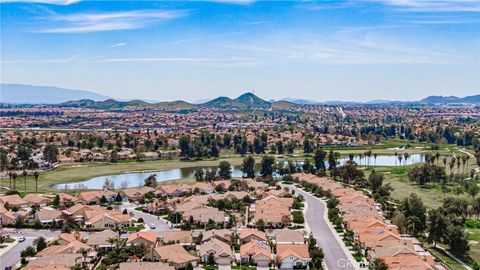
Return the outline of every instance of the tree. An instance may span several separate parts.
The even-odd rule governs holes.
[[[313,147],[311,142],[307,137],[304,141],[303,146],[304,152],[305,154],[309,154],[313,152]]]
[[[326,169],[325,164],[325,158],[327,154],[322,148],[318,148],[315,152],[314,157],[316,171],[323,171]]]
[[[429,243],[433,243],[435,248],[437,242],[440,242],[444,238],[448,223],[447,219],[446,218],[440,211],[436,209],[432,209],[429,213],[427,220],[427,231],[428,233],[427,240]]]
[[[446,243],[447,242],[448,243],[450,251],[455,255],[463,257],[469,250],[469,244],[464,232],[464,228],[462,226],[450,225],[449,225],[447,229]]]
[[[39,252],[47,247],[47,242],[46,244],[45,238],[41,237],[40,237],[36,239],[34,244],[36,244],[36,251]]]
[[[28,175],[27,171],[23,170],[22,175],[24,179],[24,187],[26,193],[27,187],[27,183],[26,179]]]
[[[110,155],[110,161],[113,163],[117,163],[118,161],[118,151],[116,150],[112,150],[111,154]]]
[[[203,182],[205,179],[205,174],[203,169],[201,168],[197,168],[195,171],[194,176],[197,182]]]
[[[53,205],[55,206],[59,206],[60,204],[60,197],[58,193],[54,198],[52,202]]]
[[[336,154],[332,151],[334,150],[330,150],[328,157],[329,170],[332,170],[336,168],[337,163],[335,155]]]
[[[118,202],[122,202],[123,200],[123,198],[121,194],[119,193],[121,192],[117,193],[116,198],[115,196],[115,201]]]
[[[255,159],[251,156],[248,156],[243,159],[241,170],[246,177],[249,178],[255,178],[255,171],[254,167],[255,163]]]
[[[113,181],[107,178],[105,180],[102,188],[105,190],[105,189],[112,190],[115,188],[115,185]]]
[[[409,197],[405,198],[402,202],[400,206],[401,211],[406,216],[408,231],[415,236],[418,232],[422,232],[425,228],[426,220],[426,208],[423,203],[422,199],[415,194],[416,193],[411,193]]]
[[[263,219],[259,219],[256,224],[257,225],[257,229],[260,231],[265,231],[266,224],[265,223]]]
[[[7,169],[8,165],[8,158],[7,153],[3,152],[5,151],[0,151],[0,171],[3,171]]]
[[[33,173],[33,174],[35,181],[35,192],[38,193],[38,179],[40,175],[40,173],[36,171]]]
[[[476,196],[480,191],[480,188],[476,182],[472,182],[468,187],[467,191],[468,193],[472,198],[472,200],[474,200]]]
[[[190,137],[185,135],[180,138],[179,143],[181,153],[179,154],[183,157],[191,157],[190,141]]]
[[[145,180],[144,186],[146,186],[150,187],[155,188],[157,187],[157,183],[156,174],[152,174],[148,176]]]
[[[207,262],[209,265],[213,265],[215,264],[215,260],[214,255],[211,251],[208,255]]]
[[[232,172],[231,168],[231,164],[227,161],[221,161],[219,164],[219,170],[218,175],[219,173],[220,178],[225,179],[230,179],[231,177]]]
[[[58,151],[57,147],[51,144],[49,144],[44,148],[43,152],[44,158],[47,162],[52,163],[58,162],[57,161]]]
[[[11,177],[13,181],[13,189],[16,189],[16,179],[18,175],[16,174],[18,173],[13,172],[12,174],[11,172]]]
[[[105,195],[101,195],[103,196],[100,198],[100,203],[102,204],[106,204],[107,203],[107,199],[106,199]]]
[[[215,221],[211,219],[209,219],[205,227],[205,230],[211,230],[215,229],[216,225]]]
[[[194,269],[192,263],[190,262],[189,261],[185,268],[185,270],[193,270]]]
[[[377,258],[373,260],[372,260],[368,268],[370,270],[388,270],[388,265],[381,259]]]
[[[371,187],[372,193],[376,193],[382,185],[383,184],[384,176],[382,173],[378,173],[374,171],[369,175],[368,180],[369,186]]]
[[[304,214],[300,211],[293,211],[292,214],[293,218],[293,222],[299,224],[303,224],[305,221],[303,215]]]
[[[266,155],[262,157],[261,164],[261,169],[260,173],[262,177],[266,178],[267,177],[272,176],[274,170],[275,158],[272,156],[270,156]]]
[[[20,254],[21,257],[23,258],[27,257],[31,257],[35,256],[37,252],[36,251],[34,247],[30,246],[29,246],[23,250]]]

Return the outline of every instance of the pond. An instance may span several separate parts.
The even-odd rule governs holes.
[[[92,189],[102,189],[103,186],[106,179],[109,179],[115,186],[115,188],[120,188],[121,186],[134,187],[143,185],[146,178],[152,174],[156,174],[156,178],[158,182],[168,181],[187,178],[194,178],[195,169],[201,168],[199,167],[189,167],[160,171],[138,172],[114,175],[98,176],[85,181],[73,183],[55,185],[54,188],[59,189],[77,189],[81,188]],[[358,156],[354,157],[354,161],[361,166],[398,166],[409,165],[424,161],[424,156],[420,154],[412,154],[406,161],[403,157],[401,164],[397,156],[379,155],[376,159],[373,157],[360,159]],[[232,166],[232,177],[242,177],[242,172],[240,166]],[[338,160],[340,165],[344,164],[349,158],[342,158]],[[210,169],[215,167],[201,167],[202,168]],[[260,168],[256,168],[257,172]]]

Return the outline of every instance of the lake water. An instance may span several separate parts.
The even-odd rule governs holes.
[[[108,179],[113,182],[116,188],[120,188],[122,183],[126,183],[128,187],[142,186],[146,178],[152,174],[156,174],[156,178],[158,182],[162,182],[167,181],[188,178],[194,178],[195,170],[199,167],[190,167],[186,168],[181,168],[162,171],[142,172],[128,173],[116,175],[98,176],[85,181],[73,183],[55,185],[54,188],[59,189],[77,189],[80,187],[90,189],[102,189],[105,180]],[[407,160],[403,159],[401,165],[397,156],[389,156],[387,155],[377,156],[376,160],[373,156],[370,159],[355,157],[353,161],[362,166],[368,165],[373,166],[391,166],[410,165],[416,163],[423,162],[424,156],[420,154],[415,154],[410,156]],[[240,170],[240,166],[232,166],[232,177],[242,177],[242,171]],[[344,164],[349,158],[342,158],[338,160],[340,165]],[[204,167],[210,169],[214,167]],[[257,172],[260,168],[256,168]]]

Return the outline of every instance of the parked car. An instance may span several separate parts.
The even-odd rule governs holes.
[[[150,224],[150,228],[152,229],[156,229],[156,228],[155,224],[151,223],[153,224]]]

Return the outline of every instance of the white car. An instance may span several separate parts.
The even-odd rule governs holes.
[[[155,224],[151,223],[153,224],[150,224],[150,228],[153,229],[157,228],[156,227]]]
[[[27,239],[26,238],[22,236],[22,238],[21,236],[18,240],[19,242],[23,242]]]

